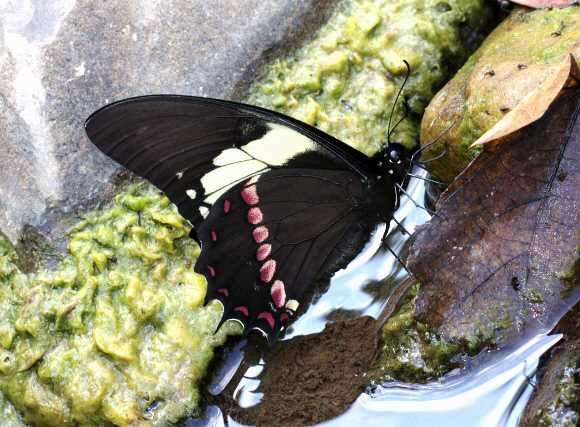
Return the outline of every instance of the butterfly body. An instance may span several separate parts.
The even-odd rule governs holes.
[[[129,169],[147,179],[161,189],[193,226],[191,236],[201,244],[201,253],[195,265],[195,271],[205,276],[208,282],[206,301],[217,299],[225,306],[222,322],[233,318],[243,324],[245,333],[254,328],[262,330],[272,344],[287,320],[296,310],[303,294],[314,281],[330,277],[337,270],[344,267],[360,252],[378,225],[390,221],[399,202],[396,184],[402,184],[407,174],[403,147],[392,144],[386,152],[370,158],[315,128],[275,112],[231,102],[192,97],[159,95],[129,99],[106,106],[96,112],[87,120],[86,129],[91,140],[102,151]]]

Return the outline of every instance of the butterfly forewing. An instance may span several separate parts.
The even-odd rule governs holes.
[[[322,142],[317,130],[304,133],[294,124],[267,111],[238,104],[201,98],[177,96],[149,96],[125,100],[106,106],[96,112],[86,121],[87,135],[100,150],[130,170],[147,179],[163,191],[177,206],[181,214],[197,228],[206,216],[211,205],[231,186],[244,181],[256,174],[285,165],[291,160],[295,167],[315,167],[322,161],[356,170],[361,167],[361,154],[354,152],[350,167],[342,160],[340,142],[331,139]]]
[[[396,193],[390,181],[368,180],[370,173],[369,158],[315,128],[274,112],[237,103],[185,96],[158,95],[128,99],[103,107],[87,119],[86,130],[92,142],[103,152],[132,171],[147,179],[163,191],[193,227],[192,236],[201,242],[201,254],[194,268],[209,280],[206,300],[219,299],[224,305],[223,321],[233,318],[243,322],[246,332],[253,328],[261,329],[273,343],[287,317],[293,313],[306,289],[319,277],[328,276],[347,264],[363,247],[373,227],[382,219],[389,218],[396,203]],[[378,211],[384,207],[388,209],[381,215]]]

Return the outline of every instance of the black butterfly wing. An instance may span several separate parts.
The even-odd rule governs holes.
[[[195,266],[196,271],[207,276],[208,282],[206,300],[219,299],[224,307],[223,322],[229,319],[238,319],[244,326],[244,333],[256,327],[266,334],[270,343],[274,342],[286,320],[294,313],[307,287],[318,278],[332,273],[349,262],[360,250],[369,235],[361,228],[362,212],[360,205],[365,199],[365,188],[357,175],[346,171],[299,169],[282,169],[262,174],[232,188],[219,198],[198,231],[203,250]]]
[[[161,189],[178,208],[179,212],[190,221],[196,231],[217,199],[232,186],[260,173],[279,167],[317,168],[324,163],[328,168],[349,169],[363,176],[368,157],[311,126],[271,111],[232,102],[194,97],[171,95],[154,95],[123,100],[103,107],[88,118],[85,127],[90,140],[104,153],[128,169],[145,178]]]
[[[348,263],[362,248],[378,218],[376,203],[377,195],[394,206],[396,197],[392,186],[371,190],[365,187],[369,159],[361,153],[316,129],[293,119],[267,110],[236,103],[202,98],[167,95],[134,98],[107,105],[90,116],[86,123],[86,131],[92,142],[107,155],[160,188],[193,226],[191,236],[201,242],[202,250],[195,268],[208,279],[207,300],[218,298],[226,310],[221,322],[232,318],[242,321],[246,332],[255,327],[265,332],[271,343],[275,340],[285,319],[294,312],[305,289],[318,277],[331,274]],[[255,207],[252,202],[256,196],[259,200]]]

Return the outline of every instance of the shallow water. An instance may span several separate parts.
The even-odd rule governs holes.
[[[419,386],[399,383],[383,384],[371,395],[363,393],[343,415],[318,425],[331,426],[367,425],[432,427],[453,425],[486,426],[516,426],[533,389],[534,378],[540,356],[560,339],[561,335],[551,336],[539,334],[521,342],[518,346],[485,353],[468,360],[464,369],[453,371],[437,382]],[[283,339],[321,332],[328,321],[354,313],[378,317],[391,296],[407,274],[392,254],[381,245],[384,226],[376,234],[365,250],[345,269],[340,271],[332,278],[330,289],[293,324]],[[260,383],[259,376],[264,367],[263,360],[259,364],[249,367],[234,392],[238,405],[244,409],[260,402],[263,394],[255,392]],[[231,351],[218,377],[208,390],[215,395],[223,390],[243,361],[244,340]],[[429,219],[429,214],[405,197],[395,217],[410,232]],[[188,420],[186,426],[224,426],[222,412],[216,405],[208,408],[206,420]],[[410,237],[396,230],[390,232],[388,244],[395,253],[400,253]],[[425,188],[422,180],[412,179],[407,190],[414,200],[423,201]],[[383,291],[383,295],[372,295],[364,290],[377,281],[394,284]],[[228,426],[242,426],[228,416]]]
[[[364,421],[364,425],[433,427],[455,425],[482,426],[516,426],[528,400],[532,392],[539,357],[560,339],[561,335],[547,336],[541,334],[518,348],[496,354],[491,352],[479,358],[480,366],[476,371],[459,373],[456,378],[448,378],[439,383],[407,387],[400,385],[387,386],[373,396],[362,394],[345,414],[333,420],[320,424],[326,426],[345,426]]]

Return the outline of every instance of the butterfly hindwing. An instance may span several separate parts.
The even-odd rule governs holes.
[[[364,240],[362,235],[356,242],[352,240],[353,230],[358,228],[361,219],[357,204],[364,199],[364,187],[354,173],[344,171],[303,169],[285,169],[264,173],[232,188],[216,202],[198,232],[203,250],[194,268],[208,278],[208,292],[205,300],[219,299],[224,306],[223,322],[231,318],[239,320],[244,326],[246,332],[254,328],[261,329],[273,343],[286,319],[292,315],[307,287],[318,277],[324,274],[333,260],[338,257],[334,252],[338,246],[342,247],[345,264],[355,256]]]

